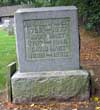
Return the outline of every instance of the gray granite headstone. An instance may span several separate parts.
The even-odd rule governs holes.
[[[60,71],[72,69],[79,69],[79,42],[77,16],[77,8],[73,6],[68,6],[70,7],[64,7],[40,8],[20,9],[16,12],[15,17],[16,26],[17,42],[17,51],[18,55],[19,67],[20,72],[31,72],[50,71]]]
[[[52,99],[62,99],[66,100],[74,97],[75,98],[81,100],[85,100],[89,98],[90,94],[89,89],[90,89],[89,84],[90,84],[89,80],[90,78],[88,72],[83,70],[80,70],[79,59],[79,35],[78,31],[77,12],[77,8],[73,6],[68,6],[70,7],[52,7],[40,8],[22,9],[18,10],[15,15],[16,33],[17,49],[17,53],[19,65],[19,69],[18,70],[11,78],[12,96],[14,104],[15,103],[27,103],[35,101],[41,99],[39,100]]]

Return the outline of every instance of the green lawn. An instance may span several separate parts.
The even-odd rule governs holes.
[[[7,67],[8,64],[14,61],[16,61],[16,52],[15,41],[15,37],[11,35],[9,36],[6,31],[5,31],[0,28],[0,89],[3,89],[5,87],[7,80],[7,76],[8,72]]]

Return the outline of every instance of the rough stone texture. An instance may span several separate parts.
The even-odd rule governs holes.
[[[77,8],[73,6],[67,6],[69,7],[63,6],[59,7],[54,7],[38,8],[20,9],[18,10],[15,15],[16,34],[17,50],[17,54],[19,65],[19,70],[21,73],[26,72],[32,72],[51,71],[64,71],[74,69],[78,69],[80,68],[79,63],[79,40],[78,25],[77,12]]]
[[[63,99],[65,100],[69,99],[73,97],[77,97],[77,99],[83,100],[89,98],[89,76],[87,72],[82,70],[75,70],[80,68],[79,59],[79,40],[77,12],[77,8],[73,6],[66,7],[62,6],[63,7],[52,7],[40,8],[22,9],[18,10],[15,15],[16,35],[17,50],[17,54],[19,66],[19,71],[12,76],[11,80],[12,86],[12,90],[13,102],[16,103],[27,103],[38,100],[43,99]],[[67,71],[67,70],[71,70],[72,71]]]
[[[15,73],[11,80],[12,82],[12,88],[13,102],[16,103],[28,103],[34,101],[35,101],[35,99],[43,98],[44,99],[48,98],[64,99],[68,99],[74,97],[78,98],[80,100],[84,100],[89,98],[89,79],[89,73],[88,75],[87,71],[79,70],[74,70],[72,71],[51,72],[46,72],[39,74],[41,73],[24,73],[20,74],[20,72]]]

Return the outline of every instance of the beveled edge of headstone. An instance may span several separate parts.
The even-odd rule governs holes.
[[[32,78],[38,77],[42,77],[40,76],[44,77],[48,77],[53,76],[53,77],[62,76],[67,76],[65,75],[70,76],[72,75],[77,76],[77,75],[82,76],[82,75],[85,76],[83,75],[88,76],[89,75],[88,71],[84,70],[69,70],[65,71],[51,71],[37,72],[25,72],[21,74],[21,72],[20,71],[16,71],[16,72],[12,77],[12,79],[17,78],[24,78],[22,77],[27,78],[32,77],[30,78],[34,77]],[[41,73],[41,74],[40,75],[40,73]]]
[[[18,13],[22,13],[33,12],[37,12],[50,11],[58,11],[71,10],[77,10],[76,6],[56,6],[54,7],[47,7],[33,8],[29,8],[19,9],[15,12]]]

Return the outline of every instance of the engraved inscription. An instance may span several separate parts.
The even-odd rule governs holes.
[[[70,27],[70,19],[69,17],[67,18],[58,18],[54,19],[50,18],[52,19],[34,20],[25,20],[24,23],[25,40],[26,57],[27,60],[30,60],[38,58],[53,58],[57,57],[55,58],[71,57],[71,39],[70,30],[71,32]]]

